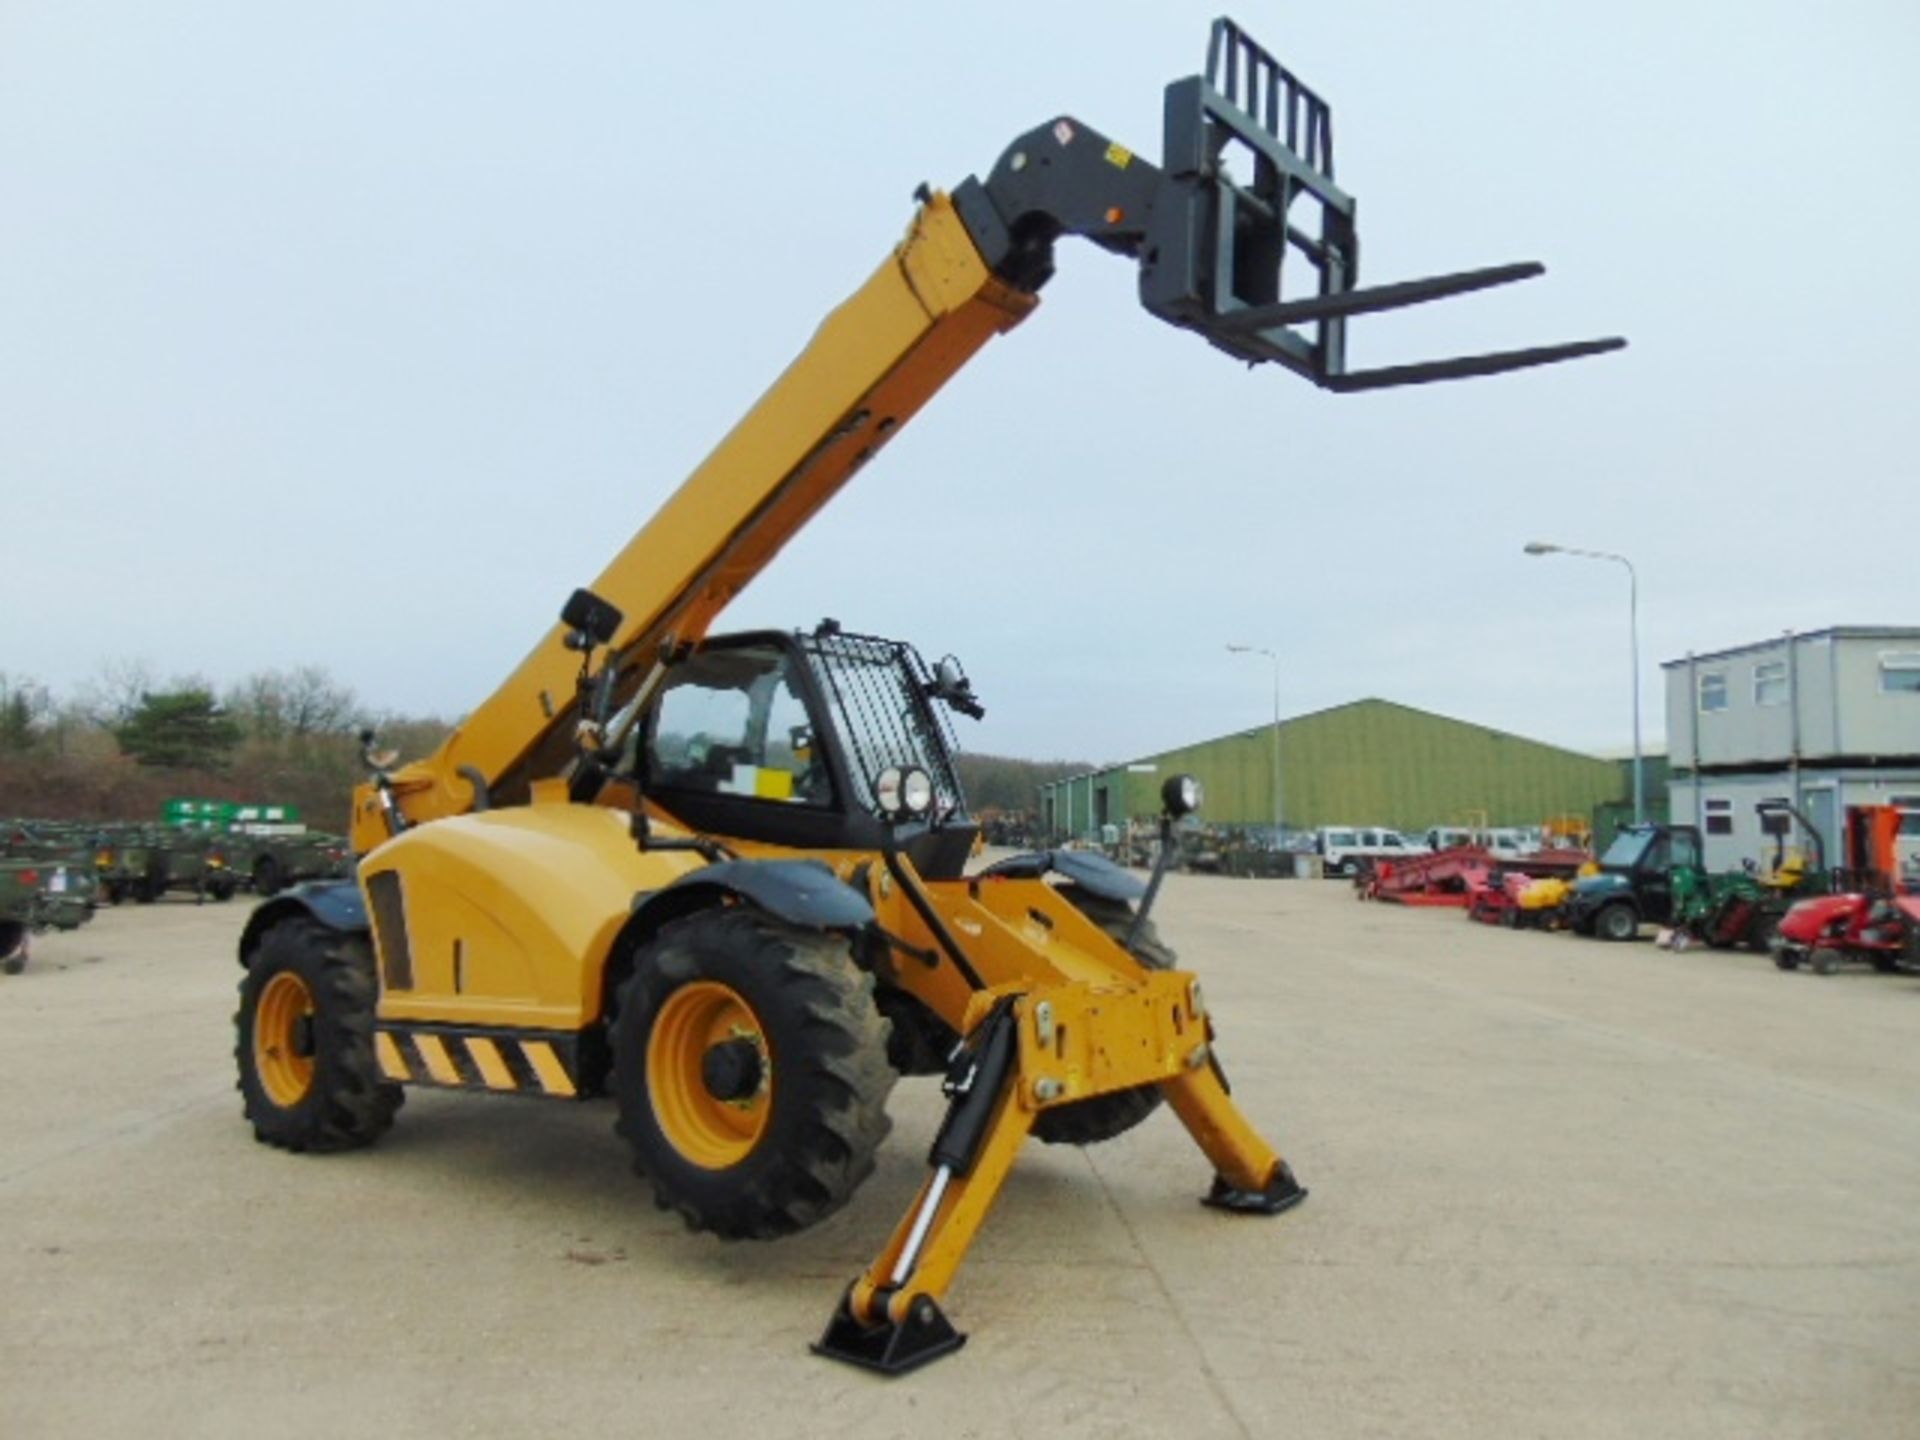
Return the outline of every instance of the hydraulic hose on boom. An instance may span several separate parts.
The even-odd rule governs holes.
[[[1500,373],[1620,349],[1625,340],[1611,338],[1357,371],[1346,364],[1347,320],[1532,277],[1543,271],[1531,262],[1361,289],[1354,198],[1335,183],[1329,106],[1228,20],[1214,22],[1206,73],[1166,87],[1162,163],[1156,166],[1074,118],[1060,116],[1010,144],[984,181],[970,176],[949,195],[922,190],[910,231],[870,279],[826,319],[806,348],[591,586],[624,615],[612,642],[627,693],[646,683],[654,659],[696,645],[722,610],[865,462],[992,338],[1024,320],[1053,271],[1055,241],[1072,234],[1137,262],[1142,305],[1246,363],[1275,363],[1340,394]],[[393,773],[389,793],[407,824],[525,800],[532,780],[560,773],[572,757],[577,710],[572,657],[552,631],[433,755]],[[364,785],[354,797],[354,849],[366,854],[392,833],[378,793]]]

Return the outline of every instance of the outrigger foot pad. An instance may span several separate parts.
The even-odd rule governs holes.
[[[850,1289],[841,1301],[820,1340],[810,1347],[813,1353],[869,1369],[890,1377],[902,1375],[963,1347],[968,1336],[955,1330],[934,1299],[923,1295],[915,1300],[905,1321],[896,1324],[890,1320],[868,1325],[852,1314]]]
[[[1202,1203],[1211,1207],[1237,1213],[1275,1215],[1290,1209],[1306,1199],[1309,1192],[1299,1184],[1284,1160],[1278,1166],[1265,1188],[1261,1190],[1245,1190],[1234,1187],[1222,1177],[1216,1175],[1211,1188]]]

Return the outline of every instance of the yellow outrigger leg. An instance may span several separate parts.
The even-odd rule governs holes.
[[[932,1172],[878,1257],[847,1291],[814,1352],[895,1376],[960,1348],[967,1338],[948,1321],[939,1304],[1042,1109],[1154,1083],[1216,1169],[1206,1204],[1237,1213],[1279,1214],[1307,1197],[1287,1164],[1250,1126],[1229,1095],[1213,1051],[1213,1032],[1194,976],[1165,970],[1124,988],[1075,984],[1030,991],[988,990],[975,995],[966,1038],[942,1087],[951,1104],[928,1156]]]

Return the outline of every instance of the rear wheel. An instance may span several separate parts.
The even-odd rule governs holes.
[[[23,922],[0,922],[0,972],[10,975],[17,975],[23,972],[28,960],[28,928]]]
[[[266,898],[275,894],[283,887],[284,882],[278,863],[270,856],[263,856],[257,862],[253,871],[253,882],[255,893]]]
[[[1797,950],[1786,948],[1775,951],[1774,958],[1776,967],[1784,971],[1794,971],[1799,968],[1801,961],[1801,955]]]
[[[1596,915],[1594,922],[1594,932],[1600,937],[1610,941],[1619,942],[1637,938],[1639,927],[1639,917],[1630,905],[1617,902],[1606,906]]]
[[[1049,1144],[1089,1145],[1113,1138],[1143,1122],[1162,1102],[1157,1085],[1143,1085],[1045,1109],[1036,1116],[1032,1134]],[[1132,945],[1127,947],[1127,936],[1133,924],[1134,910],[1128,903],[1094,895],[1080,887],[1063,886],[1060,891],[1071,903],[1149,970],[1174,969],[1178,956],[1160,940],[1151,920],[1145,921]]]
[[[887,1059],[888,1025],[875,1006],[872,978],[857,968],[843,938],[787,927],[754,910],[738,906],[698,913],[666,926],[639,954],[633,975],[621,988],[610,1030],[613,1049],[612,1089],[619,1111],[616,1130],[633,1148],[637,1171],[650,1180],[659,1206],[677,1211],[690,1227],[733,1239],[767,1239],[801,1230],[839,1209],[873,1170],[875,1152],[891,1126],[884,1107],[896,1076]]]
[[[1763,954],[1771,950],[1778,935],[1779,916],[1762,912],[1757,914],[1745,938],[1745,943],[1750,950]]]
[[[236,1021],[236,1058],[245,1111],[259,1141],[293,1151],[336,1152],[370,1144],[389,1128],[405,1097],[399,1086],[384,1081],[373,1053],[373,1020],[376,992],[373,956],[365,937],[334,932],[303,914],[270,926],[248,958]]]

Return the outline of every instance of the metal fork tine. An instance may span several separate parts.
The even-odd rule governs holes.
[[[1477,377],[1551,364],[1622,349],[1628,344],[1622,336],[1599,339],[1329,375],[1321,382],[1327,389],[1343,393]]]
[[[1216,323],[1220,330],[1241,333],[1270,329],[1277,326],[1377,312],[1409,306],[1537,277],[1545,272],[1544,264],[1524,262],[1379,286],[1353,289],[1338,293],[1246,308],[1221,317]]]

